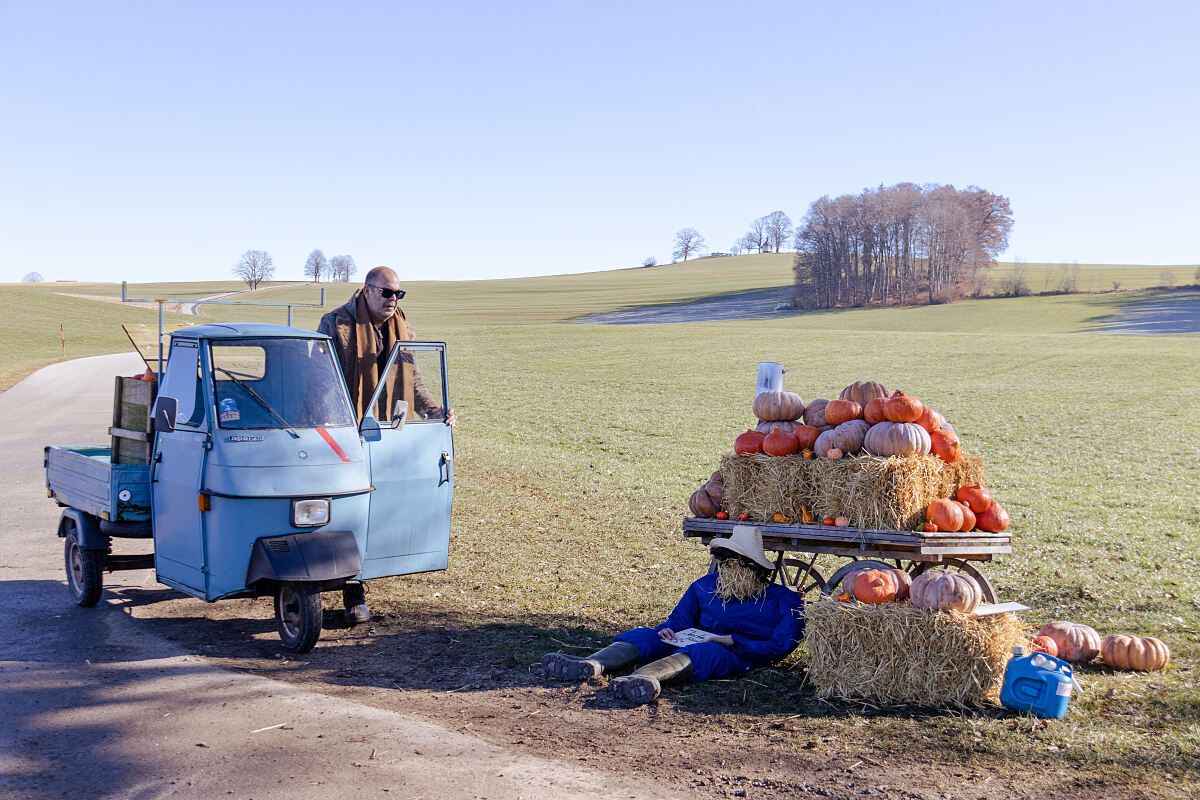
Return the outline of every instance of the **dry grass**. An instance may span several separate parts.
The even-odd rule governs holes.
[[[986,482],[981,458],[965,454],[957,463],[949,464],[932,455],[884,458],[866,455],[836,459],[805,459],[799,455],[778,457],[759,455],[744,457],[729,454],[722,459],[721,468],[725,482],[725,507],[733,517],[747,511],[754,520],[769,521],[777,511],[797,521],[802,518],[801,505],[806,505],[817,518],[846,515],[854,527],[888,530],[914,530],[925,521],[925,510],[931,500],[953,496],[960,486]]]
[[[916,608],[907,602],[871,605],[824,600],[808,605],[806,639],[809,677],[819,696],[902,704],[973,706],[987,702],[996,703],[1013,646],[1026,641],[1021,624],[1013,614],[977,617],[952,611],[945,612]]]

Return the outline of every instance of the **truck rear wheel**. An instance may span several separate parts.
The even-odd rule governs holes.
[[[84,607],[94,607],[98,602],[102,593],[102,561],[101,554],[94,550],[85,549],[79,546],[76,532],[72,528],[65,538],[64,551],[65,568],[69,590],[77,605]]]
[[[310,583],[282,582],[276,587],[274,607],[278,631],[285,649],[296,654],[307,653],[314,647],[321,634],[323,622],[323,614],[320,593],[316,586]]]

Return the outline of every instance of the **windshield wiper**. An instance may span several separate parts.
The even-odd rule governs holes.
[[[248,394],[272,414],[282,423],[285,430],[295,439],[299,439],[299,436],[285,418],[276,411],[253,389],[229,370],[221,367],[214,367],[214,370],[221,372],[227,375],[229,379],[246,391]]]

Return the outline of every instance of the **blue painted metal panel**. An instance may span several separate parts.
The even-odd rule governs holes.
[[[155,566],[159,579],[166,583],[168,579],[188,587],[202,596],[206,593],[205,573],[207,569],[198,499],[207,438],[207,433],[185,430],[157,433],[155,458],[159,461],[153,466],[152,501],[154,520]]]
[[[364,558],[363,579],[439,569],[447,567],[453,483],[453,448],[451,427],[439,422],[410,423],[399,429],[367,430],[365,435],[374,492],[371,496],[369,523]]]
[[[299,528],[291,524],[292,502],[288,496],[272,499],[211,497],[211,510],[204,514],[204,526],[210,570],[206,599],[213,600],[241,592],[247,588],[245,582],[254,544],[260,538],[327,530],[353,531],[361,546],[366,526],[370,494],[332,498],[330,523],[324,526]]]
[[[101,446],[52,446],[47,448],[45,461],[48,487],[59,502],[92,515],[120,522],[144,522],[150,520],[149,467],[144,465],[111,465],[109,448]],[[128,492],[128,499],[121,500],[122,492]]]

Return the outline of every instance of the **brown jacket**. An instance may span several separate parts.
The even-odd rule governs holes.
[[[332,337],[334,349],[348,386],[351,399],[359,419],[364,416],[365,406],[379,380],[379,372],[396,341],[415,339],[415,332],[398,308],[393,318],[379,327],[372,325],[363,311],[363,324],[359,324],[361,288],[343,305],[323,316],[317,330]],[[397,363],[393,384],[381,397],[377,418],[384,420],[390,418],[390,407],[397,398],[408,401],[411,416],[424,417],[440,415],[443,410],[425,386],[419,368],[403,355]]]

